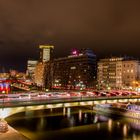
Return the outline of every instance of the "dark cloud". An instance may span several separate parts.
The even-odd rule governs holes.
[[[75,48],[90,47],[96,52],[98,56],[104,56],[112,54],[117,55],[124,54],[133,55],[137,57],[140,55],[138,51],[140,43],[139,39],[140,37],[140,17],[139,19],[140,11],[140,7],[139,9],[140,1],[138,0],[83,0],[10,0],[0,0],[0,61],[1,65],[11,64],[16,65],[23,63],[23,68],[25,68],[25,64],[27,59],[31,57],[36,58],[38,57],[37,46],[40,44],[51,44],[55,45],[55,53],[56,57],[65,56],[71,48]]]

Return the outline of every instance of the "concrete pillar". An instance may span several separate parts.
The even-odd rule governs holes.
[[[7,122],[3,119],[1,119],[0,122],[0,133],[4,133],[8,131],[8,126]]]

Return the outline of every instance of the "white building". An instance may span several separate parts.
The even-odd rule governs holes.
[[[34,79],[35,71],[36,66],[38,62],[37,60],[28,60],[27,63],[27,75],[33,80]]]
[[[140,68],[139,61],[126,58],[120,57],[111,57],[113,58],[101,59],[98,63],[98,70],[97,74],[98,84],[100,88],[114,88],[133,87],[133,82],[139,80],[140,76]]]

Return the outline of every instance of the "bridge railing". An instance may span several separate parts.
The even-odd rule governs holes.
[[[12,107],[23,106],[38,105],[52,104],[61,103],[79,102],[88,101],[93,101],[108,100],[112,100],[127,99],[139,99],[140,97],[140,96],[116,96],[112,97],[114,96],[110,97],[91,97],[82,96],[78,97],[71,97],[63,98],[65,97],[61,98],[52,98],[54,97],[46,98],[37,98],[39,99],[30,98],[23,100],[18,99],[12,100],[8,100],[0,99],[0,108]]]

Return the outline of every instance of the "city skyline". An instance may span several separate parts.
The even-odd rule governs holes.
[[[92,139],[97,140],[107,139],[112,140],[132,140],[140,139],[140,60],[139,50],[140,46],[140,0],[45,0],[0,0],[0,140],[59,140],[66,140],[83,139],[88,140]]]
[[[1,21],[0,26],[0,66],[3,66],[7,68],[12,67],[19,68],[20,70],[25,69],[26,61],[30,58],[37,59],[39,55],[38,52],[38,46],[41,44],[51,44],[55,46],[54,55],[56,57],[60,57],[67,56],[72,48],[91,48],[99,58],[114,55],[118,56],[122,55],[127,55],[137,57],[139,57],[138,49],[140,44],[139,37],[140,37],[139,16],[140,11],[139,6],[140,2],[127,0],[128,1],[105,1],[89,0],[85,2],[83,0],[77,1],[72,0],[70,1],[66,1],[62,0],[58,1],[54,1],[42,0],[41,2],[33,0],[28,1],[22,0],[14,0],[13,2],[1,0],[0,3],[0,17]]]

